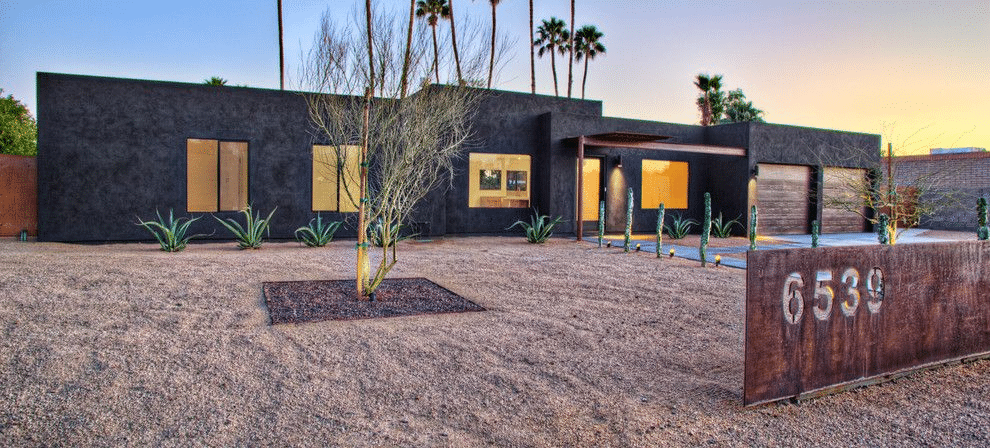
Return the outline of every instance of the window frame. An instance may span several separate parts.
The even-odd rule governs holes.
[[[250,140],[189,137],[185,139],[186,145],[186,211],[192,213],[209,213],[237,211],[244,210],[250,203]],[[204,181],[213,184],[204,186],[202,190],[214,192],[211,196],[214,204],[210,207],[191,207],[190,198],[194,178],[190,177],[191,172],[190,167],[190,145],[194,141],[212,142],[213,149],[215,155],[212,167],[215,175],[211,178]],[[228,209],[222,207],[224,200],[223,188],[224,184],[223,179],[224,168],[223,157],[223,143],[243,144],[243,159],[244,167],[242,173],[244,181],[238,184],[243,186],[244,199],[241,208]]]

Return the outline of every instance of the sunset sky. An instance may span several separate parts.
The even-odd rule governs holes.
[[[723,75],[726,90],[742,88],[769,122],[882,134],[902,154],[927,152],[930,147],[990,147],[987,105],[990,101],[990,1],[913,2],[909,1],[758,1],[748,2],[576,0],[576,25],[594,24],[603,32],[607,54],[590,62],[587,98],[603,101],[605,115],[679,123],[698,123],[693,77],[702,72]],[[7,0],[0,3],[0,87],[35,110],[35,73],[39,71],[192,82],[218,75],[237,85],[278,89],[278,62],[276,1],[233,0],[149,2],[143,1]],[[293,88],[303,54],[311,46],[321,15],[329,6],[334,19],[347,21],[355,9],[353,0],[321,1],[283,0],[287,70]],[[498,89],[529,92],[528,1],[503,0],[498,8],[498,29],[514,42],[497,82]],[[455,0],[458,24],[472,22],[487,30],[490,19],[489,2]],[[569,22],[568,0],[535,0],[536,23],[554,15]],[[548,58],[537,60],[537,92],[554,94]],[[375,1],[380,8],[402,10],[405,1]],[[566,63],[557,60],[561,84],[566,82]],[[580,67],[575,67],[575,93],[580,96]]]

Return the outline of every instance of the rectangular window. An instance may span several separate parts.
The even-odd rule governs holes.
[[[312,201],[312,211],[357,212],[360,200],[360,146],[351,145],[339,147],[335,146],[313,145]]]
[[[662,202],[667,209],[686,209],[688,205],[688,187],[689,171],[687,162],[680,162],[656,160],[642,160],[642,196],[641,209],[657,209]]]
[[[469,158],[469,207],[476,208],[528,208],[530,204],[531,158],[527,155],[470,153]]]
[[[208,139],[187,139],[187,211],[192,212],[236,211],[246,209],[248,202],[247,178],[248,174],[248,146],[246,142],[233,142]]]

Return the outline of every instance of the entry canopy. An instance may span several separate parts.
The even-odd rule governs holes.
[[[737,147],[690,144],[684,144],[664,142],[673,137],[663,135],[638,133],[620,131],[614,132],[578,136],[565,139],[565,141],[578,143],[579,153],[583,153],[583,146],[594,147],[627,148],[661,150],[680,152],[697,153],[744,157],[747,153],[745,148]]]

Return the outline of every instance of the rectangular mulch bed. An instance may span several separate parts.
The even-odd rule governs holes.
[[[426,314],[456,313],[486,310],[482,307],[425,278],[395,278],[384,280],[376,291],[376,301],[358,300],[355,280],[292,281],[280,282],[263,282],[263,291],[272,324],[315,322],[329,320],[345,320],[368,319]]]

